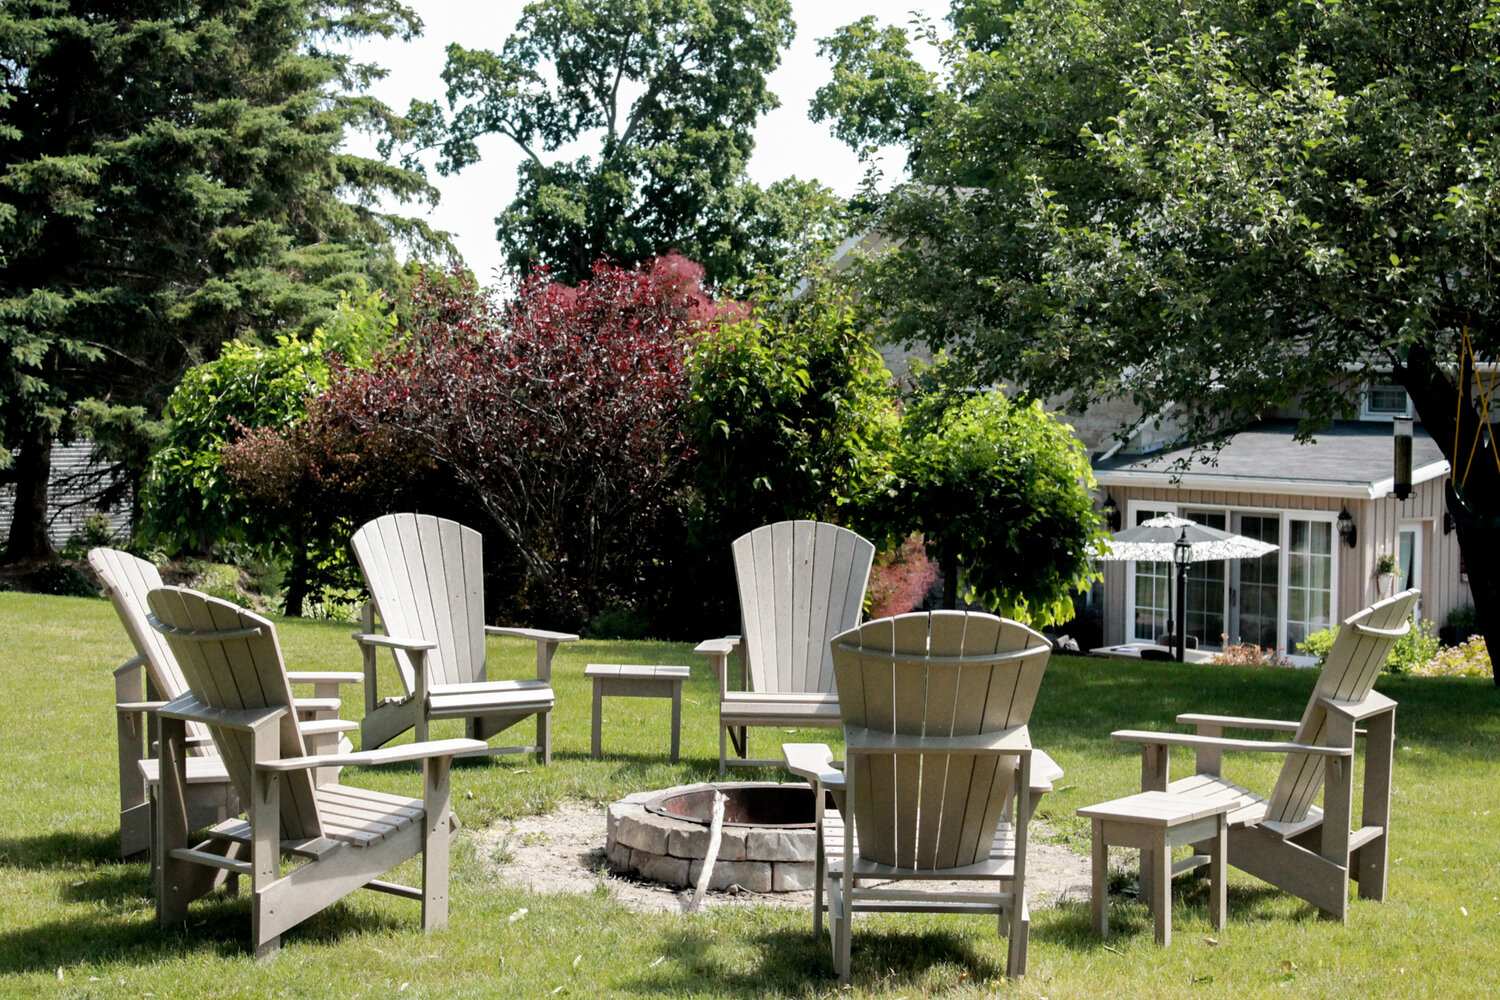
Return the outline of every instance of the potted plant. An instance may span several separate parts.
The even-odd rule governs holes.
[[[1439,637],[1444,646],[1456,646],[1462,644],[1477,630],[1477,616],[1473,604],[1464,604],[1454,608],[1449,612],[1446,625],[1439,629]]]
[[[1377,557],[1376,571],[1378,596],[1383,599],[1393,595],[1399,578],[1396,569],[1396,557],[1390,553],[1380,553]]]

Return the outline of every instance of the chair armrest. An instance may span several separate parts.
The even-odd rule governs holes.
[[[408,744],[342,754],[329,754],[279,759],[256,763],[257,770],[281,772],[333,766],[374,766],[434,758],[485,750],[488,745],[483,741],[460,738],[449,739]]]
[[[340,708],[341,703],[340,698],[300,698],[294,699],[293,706],[298,715],[313,714],[324,712],[332,713],[336,715]]]
[[[139,671],[145,664],[145,659],[139,654],[124,662],[113,670],[113,675],[118,678],[126,677]]]
[[[827,744],[789,743],[782,745],[783,755],[789,770],[815,784],[832,789],[844,789],[846,782],[845,774],[833,767],[833,755]]]
[[[490,635],[530,640],[540,642],[548,642],[557,643],[578,641],[580,637],[576,634],[556,632],[520,627],[486,625],[485,630],[486,635]]]
[[[1176,716],[1176,722],[1183,725],[1191,725],[1198,728],[1209,726],[1244,729],[1258,729],[1272,731],[1294,732],[1301,726],[1298,721],[1226,716],[1207,714],[1186,713]]]
[[[1032,755],[1031,784],[1033,791],[1045,792],[1053,790],[1054,783],[1063,778],[1065,773],[1061,767],[1045,751],[1033,748]]]
[[[359,728],[359,723],[340,719],[328,719],[326,720],[314,720],[299,723],[299,731],[305,736],[313,736],[354,731]]]
[[[364,676],[361,671],[287,671],[286,675],[290,683],[295,684],[303,683],[319,685],[324,684],[339,685],[363,682]]]
[[[1341,715],[1354,721],[1359,721],[1384,712],[1393,710],[1399,704],[1391,699],[1372,690],[1363,700],[1354,702],[1327,697],[1318,698],[1318,703],[1324,706],[1328,711]]]
[[[115,706],[117,713],[148,713],[157,711],[169,703],[166,701],[137,701],[133,702],[117,702]]]
[[[189,691],[173,699],[158,711],[159,717],[204,723],[202,724],[252,732],[271,722],[278,720],[291,710],[285,706],[233,710],[213,708],[202,703]]]
[[[1315,756],[1353,756],[1353,748],[1298,744],[1289,742],[1244,740],[1209,737],[1192,734],[1178,734],[1153,731],[1120,730],[1112,733],[1111,737],[1119,741],[1161,746],[1172,746],[1256,752],[1289,753],[1303,753]]]
[[[701,642],[694,648],[693,652],[708,658],[719,682],[721,699],[728,694],[728,655],[736,651],[740,643],[740,636],[729,636],[718,639],[712,639]]]
[[[350,637],[361,645],[382,647],[412,651],[425,651],[437,648],[437,642],[423,639],[392,636],[376,633],[355,633]]]

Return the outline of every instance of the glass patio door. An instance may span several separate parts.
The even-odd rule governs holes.
[[[1187,592],[1185,617],[1186,635],[1196,636],[1203,647],[1219,647],[1226,632],[1226,561],[1211,560],[1191,564],[1188,569],[1186,585]],[[1227,517],[1224,511],[1198,511],[1188,510],[1183,516],[1205,526],[1221,530],[1226,530]]]
[[[1256,645],[1266,649],[1279,648],[1279,589],[1281,552],[1274,551],[1258,558],[1237,560],[1231,563],[1231,604],[1230,641]],[[1235,532],[1244,536],[1277,545],[1281,544],[1279,515],[1235,515]]]

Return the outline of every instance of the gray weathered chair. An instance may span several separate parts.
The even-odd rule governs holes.
[[[442,926],[447,916],[448,850],[452,834],[448,771],[453,755],[482,747],[475,740],[455,739],[346,754],[311,755],[295,720],[293,699],[273,623],[225,601],[182,588],[164,587],[149,592],[150,623],[164,634],[187,679],[189,690],[157,710],[161,728],[161,767],[157,837],[161,860],[156,872],[158,918],[163,927],[183,923],[190,902],[228,880],[244,875],[250,880],[253,947],[258,957],[278,948],[282,933],[361,886],[420,900],[424,930]],[[187,725],[208,728],[248,815],[215,825],[201,844],[190,846],[185,790]],[[423,798],[410,798],[319,780],[315,774],[331,765],[369,765],[422,760]],[[381,881],[380,876],[417,854],[423,855],[421,889]],[[282,853],[300,858],[300,864],[284,872]]]
[[[158,740],[154,709],[188,690],[182,671],[163,637],[147,624],[146,593],[163,585],[155,566],[123,551],[103,547],[90,550],[89,558],[137,654],[115,669],[122,858],[145,852],[151,844],[150,794],[158,779],[158,763],[152,751]],[[222,820],[241,811],[234,787],[205,728],[194,724],[188,728],[188,817],[194,829]],[[291,673],[293,683],[312,684],[315,697],[296,702],[305,737],[312,739],[320,752],[340,749],[341,734],[355,727],[338,719],[339,685],[361,680],[358,672],[319,672]]]
[[[425,740],[431,720],[464,719],[468,736],[483,741],[535,715],[538,736],[534,745],[483,749],[482,753],[536,752],[544,764],[550,763],[549,715],[556,701],[550,682],[551,665],[558,643],[577,641],[577,635],[524,628],[486,626],[483,617],[483,555],[481,534],[455,522],[427,515],[393,514],[370,521],[353,534],[352,546],[373,599],[365,608],[362,633],[355,636],[364,653],[366,711],[360,727],[362,748],[378,747],[410,728],[418,741]],[[490,680],[486,673],[486,635],[524,639],[536,643],[536,677],[517,680]],[[404,691],[393,698],[379,699],[376,684],[376,649],[391,648]],[[384,634],[376,633],[376,614]]]
[[[835,769],[831,749],[821,744],[784,744],[787,766],[813,784],[818,826],[814,930],[817,934],[826,906],[836,971],[842,983],[850,981],[851,917],[858,911],[930,911],[996,914],[1008,939],[1007,976],[1020,977],[1025,971],[1029,918],[1025,897],[1027,833],[1033,809],[1032,749],[1027,724],[1052,647],[1045,637],[1021,624],[980,613],[933,611],[870,621],[831,640],[845,737],[846,769]],[[864,884],[871,881],[984,881],[994,884],[988,892]],[[825,791],[832,794],[836,810],[824,808]]]
[[[827,523],[803,520],[781,522],[757,528],[734,541],[732,548],[742,616],[742,636],[703,642],[695,650],[710,659],[720,682],[720,776],[728,765],[780,765],[781,759],[747,759],[747,727],[838,727],[840,718],[829,639],[859,623],[875,546],[852,531]],[[729,653],[738,652],[745,690],[731,692],[726,675]],[[730,758],[727,748],[731,740],[737,755]]]
[[[1114,739],[1142,744],[1142,789],[1234,803],[1228,817],[1228,863],[1315,905],[1325,917],[1346,920],[1349,878],[1358,880],[1360,896],[1382,901],[1386,893],[1395,702],[1372,689],[1395,641],[1408,631],[1418,592],[1410,589],[1352,615],[1343,622],[1299,721],[1187,714],[1177,716],[1178,723],[1196,726],[1197,735],[1127,730],[1113,732]],[[1221,776],[1224,751],[1284,754],[1281,772],[1269,797],[1261,796]],[[1355,756],[1359,736],[1364,739],[1361,827],[1351,832]],[[1196,750],[1195,774],[1170,782],[1169,755],[1173,746]],[[1223,738],[1225,728],[1292,733],[1291,742]],[[1140,881],[1154,892],[1170,891],[1170,872],[1153,872],[1144,863]],[[1207,862],[1207,858],[1196,855],[1174,866],[1178,871]],[[1323,807],[1314,804],[1321,786]]]

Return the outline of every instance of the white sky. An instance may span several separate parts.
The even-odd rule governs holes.
[[[769,82],[782,106],[762,119],[755,132],[756,148],[749,165],[750,178],[763,186],[788,176],[820,180],[845,196],[856,192],[867,170],[853,151],[830,135],[827,124],[808,121],[808,106],[816,90],[831,78],[831,65],[817,55],[817,39],[831,35],[837,27],[872,13],[884,24],[907,24],[915,10],[938,22],[947,14],[951,0],[792,0],[797,35]],[[467,0],[407,0],[425,22],[424,34],[413,42],[379,41],[363,44],[355,51],[359,59],[376,62],[390,72],[371,92],[401,113],[412,98],[442,102],[445,88],[440,76],[449,42],[498,51],[516,24],[526,0],[495,0],[483,4]],[[482,283],[494,282],[503,264],[492,221],[514,196],[515,171],[522,154],[507,138],[491,137],[480,142],[483,161],[444,179],[429,165],[429,177],[443,194],[438,207],[422,213],[413,205],[401,210],[406,214],[420,214],[436,227],[452,233],[459,250]],[[905,152],[890,149],[881,159],[887,187],[900,176]],[[930,64],[934,54],[923,46],[916,53]],[[372,146],[362,141],[351,146],[371,156]],[[580,155],[565,148],[557,156]]]

